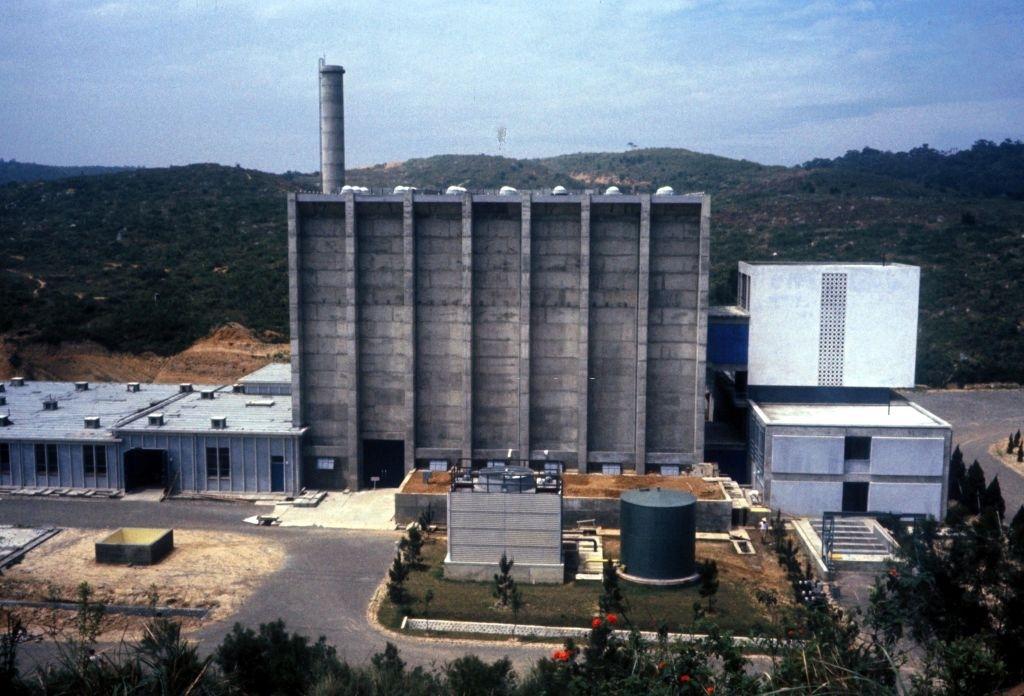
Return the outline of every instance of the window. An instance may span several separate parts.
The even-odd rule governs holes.
[[[0,475],[11,475],[11,452],[9,443],[0,443]]]
[[[738,298],[740,307],[745,310],[749,310],[750,292],[750,276],[742,273],[739,276],[739,298]]]
[[[35,444],[35,454],[36,472],[37,476],[56,476],[58,472],[58,463],[57,448],[56,444]]]
[[[230,463],[229,448],[225,447],[206,447],[206,456],[207,474],[208,478],[230,478]]]
[[[605,475],[613,475],[617,476],[622,474],[622,468],[621,464],[600,464],[600,472]]]
[[[448,461],[444,459],[440,459],[438,460],[430,460],[428,466],[429,471],[433,471],[446,472],[448,469]]]
[[[870,460],[871,441],[871,437],[865,437],[849,436],[845,438],[845,451],[844,455],[846,460]]]
[[[663,476],[681,476],[681,467],[678,465],[661,465],[660,470],[660,474]]]
[[[316,459],[316,466],[317,470],[332,471],[335,467],[335,462],[334,458],[326,457],[321,457]]]
[[[91,477],[102,477],[107,475],[106,447],[102,445],[83,445],[83,464],[85,475]]]

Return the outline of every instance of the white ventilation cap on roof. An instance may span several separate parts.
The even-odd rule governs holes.
[[[621,195],[620,189],[616,186],[608,186],[604,192],[604,195]]]
[[[658,188],[654,195],[674,195],[674,189],[670,186],[663,186]]]
[[[568,192],[564,186],[558,185],[552,189],[552,195],[568,195]]]
[[[516,188],[506,185],[501,187],[499,191],[499,195],[506,196],[510,196],[515,195],[519,192]]]
[[[446,195],[453,195],[465,193],[468,191],[465,187],[454,185],[450,185],[452,186],[448,186],[445,192]]]
[[[416,187],[403,185],[399,185],[394,187],[393,192],[395,194],[404,193],[408,191],[417,191]]]

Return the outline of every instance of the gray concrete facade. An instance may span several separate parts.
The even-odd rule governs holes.
[[[294,425],[308,426],[304,468],[310,486],[364,487],[362,447],[368,439],[402,442],[406,472],[419,460],[470,458],[482,460],[512,457],[562,460],[572,469],[610,463],[644,472],[648,465],[698,463],[702,456],[710,200],[702,194],[659,196],[424,194],[408,191],[403,194],[293,194],[289,199],[289,253]]]

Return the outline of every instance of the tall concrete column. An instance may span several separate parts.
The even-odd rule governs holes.
[[[637,328],[636,403],[635,437],[636,469],[638,474],[646,473],[646,428],[648,320],[650,261],[651,201],[650,194],[643,194],[641,198],[638,263]]]
[[[701,204],[698,258],[697,270],[698,274],[695,369],[694,406],[694,461],[699,462],[704,460],[704,422],[707,417],[707,403],[705,399],[706,383],[706,364],[707,320],[709,300],[710,238],[710,194],[705,194]]]
[[[340,66],[327,65],[321,59],[319,71],[321,167],[322,193],[337,193],[345,183],[344,111],[343,82],[345,70]]]
[[[520,300],[519,333],[520,342],[519,355],[519,456],[527,460],[530,455],[529,408],[530,394],[530,323],[531,255],[530,257],[532,195],[527,193],[522,196],[521,209],[520,272],[519,294]]]
[[[287,216],[288,230],[287,245],[288,251],[290,356],[291,374],[292,412],[292,423],[294,427],[302,427],[305,421],[301,395],[303,391],[302,379],[301,342],[301,329],[302,325],[299,268],[297,202],[295,193],[289,193],[287,199]]]
[[[471,459],[473,440],[472,434],[473,420],[472,416],[473,400],[472,374],[473,356],[472,328],[473,298],[472,286],[473,242],[473,213],[472,196],[468,192],[463,194],[462,205],[461,238],[462,311],[460,326],[462,343],[464,347],[463,387],[463,420],[461,456],[466,459]]]
[[[404,468],[407,473],[415,467],[415,399],[416,395],[415,384],[416,365],[415,304],[415,252],[413,191],[406,189],[403,199],[403,225],[402,229],[404,290],[403,301],[406,313],[404,342],[408,353],[408,365],[405,371],[405,425]]]
[[[586,472],[588,456],[588,436],[589,354],[589,304],[590,256],[591,196],[587,194],[581,198],[579,291],[578,348],[577,352],[578,358],[577,408],[578,424],[577,467],[581,473]]]
[[[347,484],[350,489],[357,490],[362,479],[362,443],[359,424],[359,383],[357,279],[357,257],[356,210],[354,193],[350,191],[345,194],[344,254],[343,283],[345,298],[342,322],[347,325],[347,329],[342,331],[343,339],[349,341],[349,349],[344,353],[343,368],[350,376],[348,384],[346,430],[347,465],[346,474]]]

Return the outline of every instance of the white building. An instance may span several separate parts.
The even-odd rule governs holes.
[[[766,505],[789,514],[817,516],[826,511],[920,513],[941,518],[945,513],[951,426],[892,390],[914,386],[920,269],[902,264],[739,263],[739,305],[749,316],[747,394],[749,398],[748,455],[752,485],[762,492]]]

